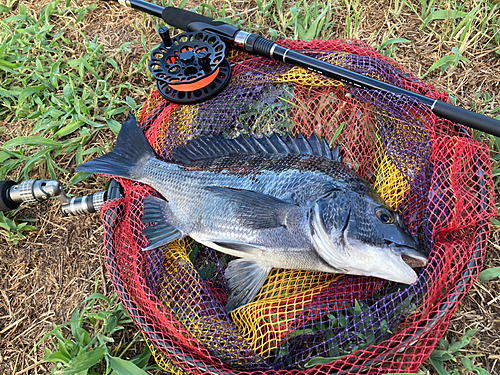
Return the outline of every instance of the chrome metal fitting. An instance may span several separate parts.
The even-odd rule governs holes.
[[[63,194],[62,184],[60,182],[53,180],[48,180],[30,179],[12,187],[9,192],[10,198],[13,201],[17,203],[35,203],[44,201],[51,197],[57,197]]]

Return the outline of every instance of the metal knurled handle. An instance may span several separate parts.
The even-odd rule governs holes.
[[[94,193],[92,197],[92,203],[94,208],[96,212],[99,212],[101,207],[104,202],[104,198],[106,193],[106,191],[99,191],[101,192]]]
[[[29,203],[38,203],[38,201],[35,197],[33,193],[33,187],[36,180],[37,179],[29,179],[31,180],[24,181],[20,184],[18,186],[19,191],[19,195],[22,200],[22,202]]]

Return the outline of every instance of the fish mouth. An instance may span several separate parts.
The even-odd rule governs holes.
[[[404,262],[408,265],[413,268],[417,268],[424,267],[427,265],[428,260],[427,256],[424,255],[413,248],[406,246],[399,245],[395,244],[391,244],[390,246],[392,250],[399,254]]]

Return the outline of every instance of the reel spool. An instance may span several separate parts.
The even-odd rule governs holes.
[[[200,31],[182,33],[170,39],[168,28],[162,27],[159,32],[163,42],[157,49],[152,52],[149,68],[156,80],[158,90],[165,99],[178,104],[186,104],[204,101],[214,96],[226,86],[230,78],[231,68],[229,63],[225,58],[226,46],[218,36]]]

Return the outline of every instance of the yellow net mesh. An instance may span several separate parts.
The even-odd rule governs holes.
[[[410,189],[410,185],[407,181],[404,176],[397,168],[393,162],[391,161],[387,152],[384,147],[379,147],[376,153],[377,157],[376,161],[375,180],[374,188],[390,207],[396,208],[401,206],[406,195]]]
[[[169,374],[178,375],[182,375],[186,373],[180,369],[175,365],[167,358],[147,339],[145,335],[144,336],[146,344],[149,348],[155,361],[159,367]]]
[[[210,316],[209,311],[204,310],[204,297],[201,292],[205,289],[204,282],[199,273],[192,264],[188,254],[194,243],[192,239],[188,238],[170,243],[167,250],[164,255],[165,259],[164,287],[161,288],[161,292],[159,296],[160,301],[167,306],[170,311],[175,311],[179,322],[190,332],[192,337],[202,344],[208,342],[213,342],[215,338],[229,328],[227,320],[223,320],[217,316]],[[181,278],[179,278],[179,274],[183,275],[184,281],[186,277],[190,279],[190,291],[186,290]],[[238,360],[238,353],[228,353],[229,356],[233,356],[233,359]],[[186,306],[185,299],[187,298],[194,301]],[[207,319],[211,321],[207,325]],[[173,304],[172,301],[178,301]]]
[[[236,326],[257,353],[264,358],[267,358],[272,350],[277,348],[281,341],[292,333],[291,327],[306,306],[316,297],[320,294],[323,289],[339,279],[343,275],[335,275],[318,272],[310,272],[293,270],[273,269],[265,284],[252,303],[243,306],[233,311],[231,316]],[[269,309],[272,304],[273,308]]]

